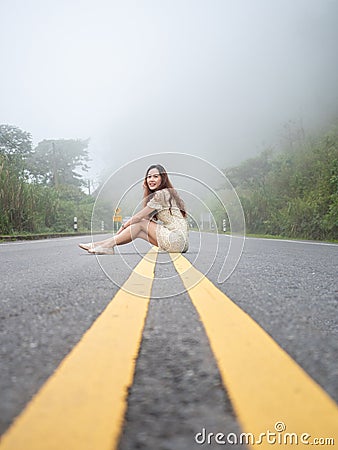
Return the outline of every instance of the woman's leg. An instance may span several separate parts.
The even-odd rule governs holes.
[[[111,248],[112,244],[109,244],[110,240],[111,242],[113,238],[109,238],[101,241],[97,241],[86,244],[79,244],[81,248],[88,249],[89,249],[92,247],[107,247],[107,245],[108,243]],[[115,233],[114,238],[116,235]]]
[[[152,244],[158,246],[156,234],[156,230],[157,224],[148,220],[144,219],[139,222],[134,224],[133,224],[122,231],[118,234],[112,237],[98,243],[94,243],[92,248],[94,249],[99,246],[105,248],[111,248],[116,245],[120,245],[128,243],[137,238],[140,238],[146,240]]]

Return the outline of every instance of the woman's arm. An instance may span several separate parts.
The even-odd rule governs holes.
[[[117,233],[118,234],[126,228],[135,223],[137,223],[141,221],[141,220],[145,218],[149,218],[150,214],[154,213],[154,209],[149,207],[150,206],[147,206],[130,218],[125,224],[121,226]]]

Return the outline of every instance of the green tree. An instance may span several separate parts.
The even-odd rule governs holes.
[[[32,150],[32,141],[30,133],[26,132],[15,126],[10,125],[6,124],[0,124],[0,155],[8,157],[9,160],[13,159],[22,158],[22,159],[27,158],[31,154]]]
[[[0,232],[7,234],[22,232],[67,231],[73,230],[73,219],[76,215],[79,219],[79,228],[90,230],[91,211],[94,201],[93,197],[86,195],[81,188],[81,182],[87,183],[75,169],[87,170],[88,153],[87,151],[88,141],[74,140],[42,141],[33,152],[30,134],[10,125],[0,125]]]
[[[237,167],[229,169],[225,172],[235,187],[241,199],[246,219],[248,232],[278,235],[293,237],[319,239],[338,239],[338,126],[334,126],[331,130],[320,133],[316,136],[305,137],[303,130],[296,135],[301,137],[292,140],[289,133],[283,144],[284,148],[279,152],[266,151],[257,157],[246,161]]]
[[[29,159],[27,168],[31,174],[31,178],[37,183],[58,188],[62,185],[71,185],[79,187],[86,184],[82,174],[78,173],[77,170],[85,172],[89,169],[87,162],[89,161],[88,150],[88,146],[89,140],[59,139],[61,140],[44,140],[37,145]]]
[[[3,124],[0,127],[0,230],[7,233],[17,229],[21,229],[25,226],[31,226],[29,214],[28,203],[30,195],[28,187],[24,181],[25,175],[24,169],[26,160],[32,152],[32,146],[31,135],[17,127],[11,125]]]

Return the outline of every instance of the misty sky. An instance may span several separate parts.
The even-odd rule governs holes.
[[[195,154],[222,168],[257,154],[266,146],[274,143],[288,120],[302,120],[305,128],[324,123],[334,116],[338,117],[338,0],[94,0],[0,0],[0,41],[1,59],[0,82],[0,122],[15,125],[31,133],[35,144],[43,139],[58,138],[91,138],[90,149],[94,167],[108,166],[116,169],[129,160],[146,154],[171,151]]]

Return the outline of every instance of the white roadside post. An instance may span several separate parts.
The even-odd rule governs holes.
[[[77,217],[74,217],[74,223],[73,228],[76,233],[78,230]]]

